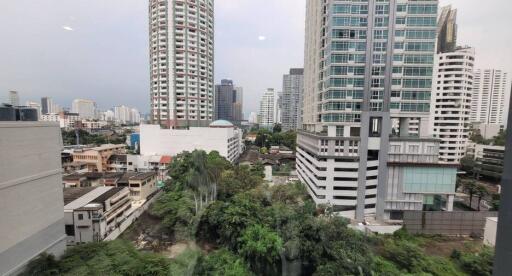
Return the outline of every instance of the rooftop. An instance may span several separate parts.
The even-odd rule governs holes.
[[[213,122],[208,126],[211,128],[231,128],[235,126],[230,122],[225,120],[224,120],[218,120]]]

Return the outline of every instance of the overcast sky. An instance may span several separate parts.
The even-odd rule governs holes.
[[[149,108],[149,92],[147,0],[2,0],[0,5],[0,99],[4,100],[8,90],[18,90],[23,104],[27,100],[39,101],[41,96],[51,96],[61,105],[69,107],[74,98],[94,99],[103,110],[122,104],[136,107],[146,113]],[[305,0],[216,0],[215,21],[216,25],[215,50],[215,79],[230,78],[245,90],[245,115],[257,110],[258,101],[265,88],[272,87],[281,90],[282,75],[292,67],[302,67],[303,57]],[[512,72],[512,29],[512,18],[509,13],[512,6],[511,0],[441,0],[441,5],[451,4],[458,9],[459,44],[475,46],[477,54],[477,68],[496,67]]]

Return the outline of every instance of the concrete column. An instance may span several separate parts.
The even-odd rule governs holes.
[[[454,199],[454,195],[448,195],[448,199],[446,209],[447,207],[447,211],[452,212],[453,210]]]

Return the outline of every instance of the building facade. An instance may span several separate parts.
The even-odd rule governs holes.
[[[307,184],[308,190],[316,202],[331,204],[335,211],[347,217],[361,221],[368,217],[387,218],[390,211],[388,204],[393,198],[389,191],[394,185],[389,177],[391,165],[389,161],[391,137],[396,144],[413,140],[414,144],[403,149],[403,155],[420,153],[421,145],[429,142],[429,123],[432,82],[437,26],[438,1],[347,1],[307,1],[303,110],[303,126],[297,137],[297,169],[300,179]],[[421,165],[427,168],[434,166],[437,160]],[[428,148],[437,153],[438,149]]]
[[[123,222],[132,206],[130,196],[130,189],[126,187],[88,187],[84,188],[68,188],[64,189],[64,208],[65,228],[67,239],[67,245],[77,245],[90,242],[99,242],[103,240]]]
[[[456,50],[457,44],[457,9],[452,9],[450,5],[441,8],[439,17],[438,26],[438,36],[437,53],[443,53],[452,52]]]
[[[56,113],[57,112],[53,110],[53,106],[54,104],[52,99],[48,97],[42,97],[41,100],[41,110],[42,114]]]
[[[281,113],[281,118],[282,128],[284,131],[291,130],[295,130],[300,128],[301,124],[302,96],[303,92],[304,74],[303,76],[304,70],[301,68],[291,68],[289,74],[283,76],[283,85],[282,100],[281,104],[282,108]]]
[[[58,256],[64,252],[66,245],[66,236],[64,230],[64,221],[62,195],[60,153],[62,146],[60,130],[56,124],[40,122],[0,122],[0,151],[2,156],[0,163],[0,237],[0,275],[17,275],[31,259],[44,252]]]
[[[9,91],[8,96],[8,103],[12,105],[13,106],[19,106],[20,104],[20,100],[19,93],[16,91]]]
[[[266,92],[263,95],[260,101],[258,120],[259,125],[263,128],[267,128],[271,129],[274,125],[274,124],[278,123],[279,110],[278,105],[278,95],[276,91],[272,88],[268,88]]]
[[[209,127],[202,127],[198,128],[192,127],[188,129],[163,129],[156,125],[140,125],[140,152],[142,156],[163,155],[175,156],[185,151],[203,150],[207,152],[214,151],[218,151],[220,155],[233,163],[237,160],[243,151],[242,134],[242,130],[237,128],[230,122],[221,120],[211,123]]]
[[[214,104],[214,85],[213,81],[214,59],[214,0],[187,0],[183,1],[171,0],[150,0],[149,7],[150,82],[151,122],[167,127],[194,127],[207,126],[213,120]]]
[[[470,120],[473,122],[479,122],[485,124],[496,124],[503,125],[504,123],[505,97],[506,93],[510,93],[510,88],[508,76],[508,73],[501,70],[491,69],[484,69],[486,70],[477,69],[474,73],[474,83],[471,107],[471,115]]]
[[[124,153],[126,145],[122,144],[114,145],[116,144],[106,144],[101,146],[92,148],[78,149],[74,150],[72,154],[74,162],[80,162],[86,164],[89,171],[92,172],[104,172],[108,170],[108,161],[111,156],[115,154]]]
[[[439,53],[436,56],[434,71],[434,84],[432,93],[431,116],[432,129],[434,137],[441,139],[439,161],[443,163],[460,164],[460,159],[465,156],[466,150],[466,146],[468,142],[471,128],[470,123],[471,103],[473,84],[473,70],[475,53],[473,48],[459,48],[451,52]]]
[[[243,107],[243,89],[240,87],[235,87],[232,80],[221,80],[221,84],[215,86],[215,120],[226,120],[231,122],[235,124],[239,124],[243,119],[242,111]]]
[[[95,119],[96,117],[96,104],[95,102],[91,100],[81,99],[75,99],[72,103],[72,113],[76,113],[79,114],[80,118],[85,119]]]

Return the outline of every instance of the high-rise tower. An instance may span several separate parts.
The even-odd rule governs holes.
[[[299,132],[297,140],[297,171],[316,203],[329,204],[341,215],[361,221],[368,217],[376,217],[380,219],[399,219],[405,210],[422,210],[425,204],[432,204],[434,194],[448,199],[447,209],[451,209],[450,203],[453,199],[456,169],[438,166],[439,140],[428,137],[432,77],[436,40],[438,1],[387,0],[325,0],[321,1],[307,1],[303,113],[303,130]],[[430,174],[443,175],[438,180],[429,182]]]
[[[283,76],[282,108],[281,115],[282,130],[295,130],[300,128],[301,122],[302,97],[304,80],[303,75],[304,70],[300,68],[291,68],[289,74]]]
[[[504,122],[504,113],[506,93],[510,93],[510,88],[508,76],[508,73],[501,70],[489,69],[481,70],[479,69],[475,71],[475,76],[471,106],[471,116],[470,120],[473,122],[479,122],[485,124],[495,124],[502,125]]]
[[[150,47],[151,115],[152,122],[167,127],[208,126],[213,119],[214,93],[213,73],[214,67],[214,0],[149,0],[149,43]]]

